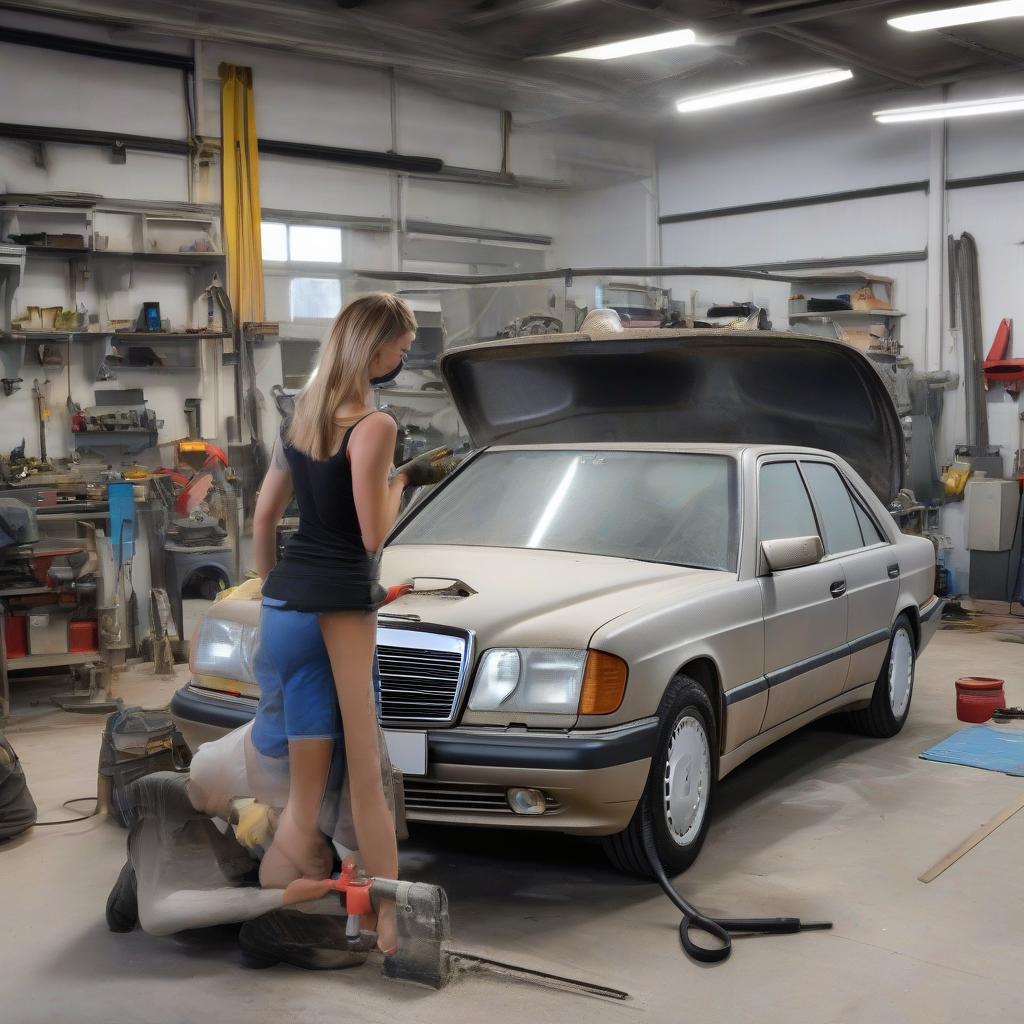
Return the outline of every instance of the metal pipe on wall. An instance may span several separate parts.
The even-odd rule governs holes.
[[[932,123],[930,145],[928,207],[928,244],[927,291],[925,337],[925,370],[942,370],[942,345],[944,321],[943,292],[946,246],[942,243],[947,234],[946,188],[947,154],[947,123],[944,118]]]
[[[951,287],[956,293],[956,321],[960,329],[963,347],[966,405],[966,444],[972,448],[987,448],[989,441],[983,372],[983,348],[980,291],[980,275],[977,244],[971,234],[964,232],[959,239],[952,241]]]

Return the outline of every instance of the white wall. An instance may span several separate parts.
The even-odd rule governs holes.
[[[559,184],[595,183],[608,168],[627,183],[596,191],[502,188],[389,174],[378,170],[263,155],[259,161],[263,208],[332,216],[405,219],[555,236],[556,246],[539,254],[545,263],[650,262],[656,259],[653,192],[653,149],[638,155],[635,147],[541,132],[515,125],[510,141],[510,171]],[[199,49],[199,135],[219,137],[220,61],[240,63],[253,69],[258,134],[263,138],[380,151],[396,146],[400,153],[438,157],[451,166],[494,172],[501,168],[500,111],[442,97],[400,81],[394,84],[397,123],[392,127],[392,82],[384,69],[342,64],[263,49],[205,43]],[[181,72],[0,43],[0,85],[5,121],[183,139],[187,131]],[[8,192],[73,192],[146,202],[219,200],[219,167],[212,167],[210,195],[204,197],[184,157],[129,151],[126,164],[116,164],[99,148],[46,144],[46,167],[36,167],[30,146],[0,139],[0,188]],[[204,431],[226,442],[225,418],[233,409],[229,370],[214,378],[220,354],[208,343],[207,373],[164,373],[120,369],[118,386],[142,386],[151,407],[166,421],[161,442],[185,434],[184,398],[204,397]],[[108,316],[136,316],[142,301],[157,300],[175,328],[187,322],[189,294],[185,270],[135,263],[129,290],[110,295]],[[32,379],[44,376],[29,352],[22,374],[27,384],[11,398],[0,397],[0,450],[7,452],[26,436],[30,455],[38,452],[31,392]],[[32,260],[14,306],[17,314],[27,305],[69,305],[68,267],[63,262]],[[103,27],[2,10],[0,24],[125,44]],[[83,405],[92,405],[97,341],[72,347],[70,377],[72,396]],[[66,370],[53,385],[53,412],[47,427],[47,448],[51,456],[66,455],[69,429],[64,401],[69,375]],[[387,235],[367,234],[354,239],[346,251],[364,267],[387,268],[396,252]],[[258,353],[259,383],[264,393],[280,376],[280,354],[273,346]],[[189,40],[132,36],[131,45],[183,54],[192,52]],[[94,313],[103,309],[95,267],[89,279],[79,279],[78,300]],[[281,315],[280,282],[268,281],[269,314]],[[266,429],[274,431],[277,415],[268,408]],[[150,451],[141,461],[154,462],[158,454]]]
[[[945,215],[937,221],[934,198],[920,192],[664,225],[661,230],[664,263],[732,265],[920,251],[933,242],[928,261],[882,264],[863,268],[896,280],[896,305],[908,313],[901,326],[904,351],[921,370],[948,369],[962,373],[962,358],[945,326],[948,301],[945,236],[969,231],[977,238],[980,257],[983,329],[986,351],[1002,317],[1013,317],[1024,331],[1024,292],[1021,288],[1024,183],[948,191]],[[713,112],[714,118],[680,120],[660,140],[658,168],[661,216],[931,179],[936,170],[933,142],[937,128],[928,123],[880,125],[871,116],[872,110],[942,101],[937,90],[795,108],[791,101]],[[956,178],[1024,170],[1024,135],[1018,115],[950,121],[946,146],[947,177]],[[991,444],[1000,445],[1006,472],[1019,445],[1018,403],[996,385],[987,395]],[[938,457],[947,462],[956,443],[965,441],[963,385],[958,393],[948,394]],[[1024,76],[1010,75],[951,87],[949,100],[1022,92]],[[942,299],[930,307],[928,275],[937,266],[941,269]],[[784,309],[772,309],[775,323],[785,322]],[[1024,341],[1017,342],[1016,355],[1024,355]]]

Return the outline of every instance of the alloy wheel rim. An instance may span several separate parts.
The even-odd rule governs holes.
[[[683,716],[676,722],[669,742],[665,765],[663,795],[665,816],[669,834],[677,845],[685,846],[692,842],[701,829],[706,809],[710,775],[710,753],[707,737],[702,723],[692,716]]]
[[[890,706],[894,717],[898,720],[905,714],[909,701],[912,684],[914,667],[913,648],[908,631],[904,628],[900,628],[894,637],[889,662],[888,682]]]

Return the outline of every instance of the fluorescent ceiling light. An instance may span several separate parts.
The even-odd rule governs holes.
[[[696,42],[695,33],[688,28],[644,37],[640,37],[559,54],[557,56],[599,60],[605,60],[691,45]]]
[[[1024,16],[1024,0],[1000,0],[1000,2],[983,3],[893,18],[888,20],[888,24],[898,29],[912,32]]]
[[[1024,96],[1008,96],[994,99],[893,109],[874,112],[875,119],[881,123],[892,123],[1001,113],[1024,110]]]
[[[802,91],[847,80],[853,77],[852,72],[846,69],[819,72],[781,79],[771,80],[727,90],[679,100],[676,105],[678,110],[683,113],[692,112],[779,95]]]

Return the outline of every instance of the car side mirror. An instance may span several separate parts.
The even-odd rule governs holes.
[[[820,561],[824,555],[822,541],[818,535],[777,539],[761,542],[762,565],[769,571],[779,571],[814,564]]]

